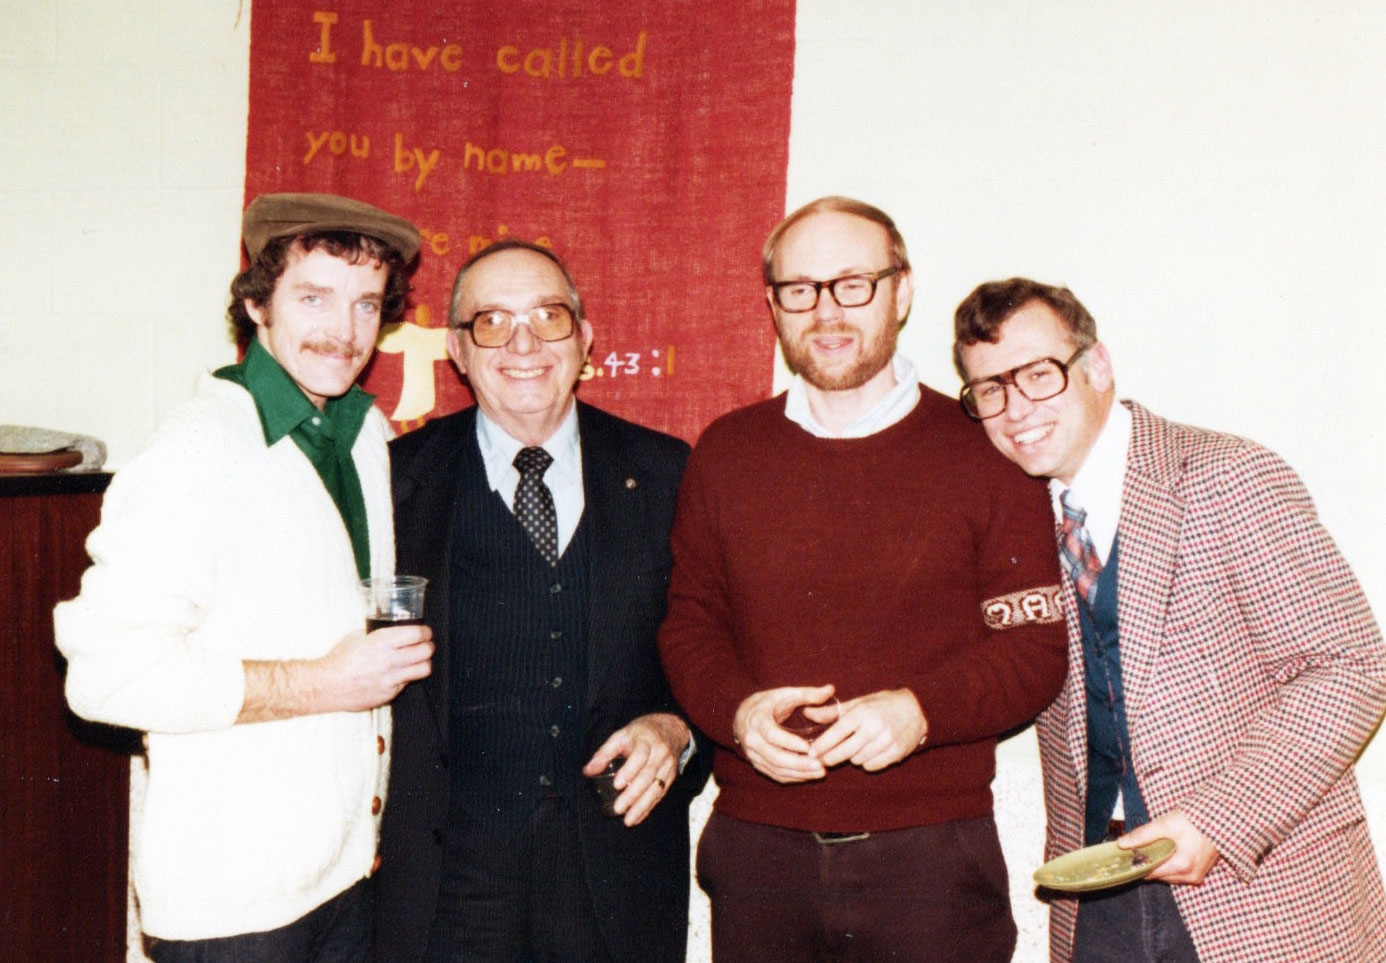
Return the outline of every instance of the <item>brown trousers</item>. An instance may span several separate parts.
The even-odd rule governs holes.
[[[698,881],[711,898],[713,963],[1007,963],[1015,950],[1016,930],[1010,911],[1007,876],[994,821],[989,817],[870,834],[867,838],[832,841],[811,832],[747,823],[714,811],[700,839],[697,861]]]

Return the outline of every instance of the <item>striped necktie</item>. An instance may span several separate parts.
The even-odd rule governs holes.
[[[1067,490],[1061,496],[1064,517],[1058,540],[1059,554],[1066,570],[1072,579],[1078,594],[1090,605],[1094,604],[1102,566],[1085,525],[1086,510],[1069,504]]]

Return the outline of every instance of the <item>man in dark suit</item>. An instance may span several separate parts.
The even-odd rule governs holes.
[[[692,733],[674,705],[655,645],[671,565],[667,539],[688,445],[575,401],[574,388],[594,336],[575,286],[561,262],[545,248],[508,240],[475,254],[458,273],[450,308],[449,354],[476,396],[477,406],[432,422],[392,443],[398,571],[430,578],[426,617],[438,647],[428,683],[409,686],[396,701],[390,804],[384,817],[376,913],[377,961],[605,961],[625,963],[684,960],[688,907],[688,803],[705,782],[708,752],[692,753]],[[588,781],[617,761],[615,816],[603,816]]]

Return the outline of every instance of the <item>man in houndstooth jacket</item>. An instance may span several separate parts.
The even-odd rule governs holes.
[[[1051,902],[1052,961],[1355,961],[1386,961],[1386,899],[1351,766],[1386,708],[1386,649],[1363,594],[1292,470],[1272,452],[1243,439],[1165,421],[1133,403],[1114,404],[1112,362],[1090,315],[1067,289],[1014,279],[984,284],[963,301],[955,316],[955,362],[965,382],[962,402],[1000,451],[1031,475],[1049,477],[1062,539],[1073,558],[1063,585],[1071,664],[1063,691],[1038,722],[1048,824],[1046,858],[1113,837],[1126,849],[1166,837],[1176,842],[1175,854],[1139,883]]]

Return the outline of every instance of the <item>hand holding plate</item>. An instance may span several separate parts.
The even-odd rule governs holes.
[[[1177,808],[1151,821],[1130,831],[1116,841],[1124,850],[1144,846],[1160,838],[1172,840],[1176,846],[1173,855],[1149,874],[1149,879],[1181,884],[1197,885],[1201,883],[1220,857],[1214,843],[1191,823],[1186,814]]]

